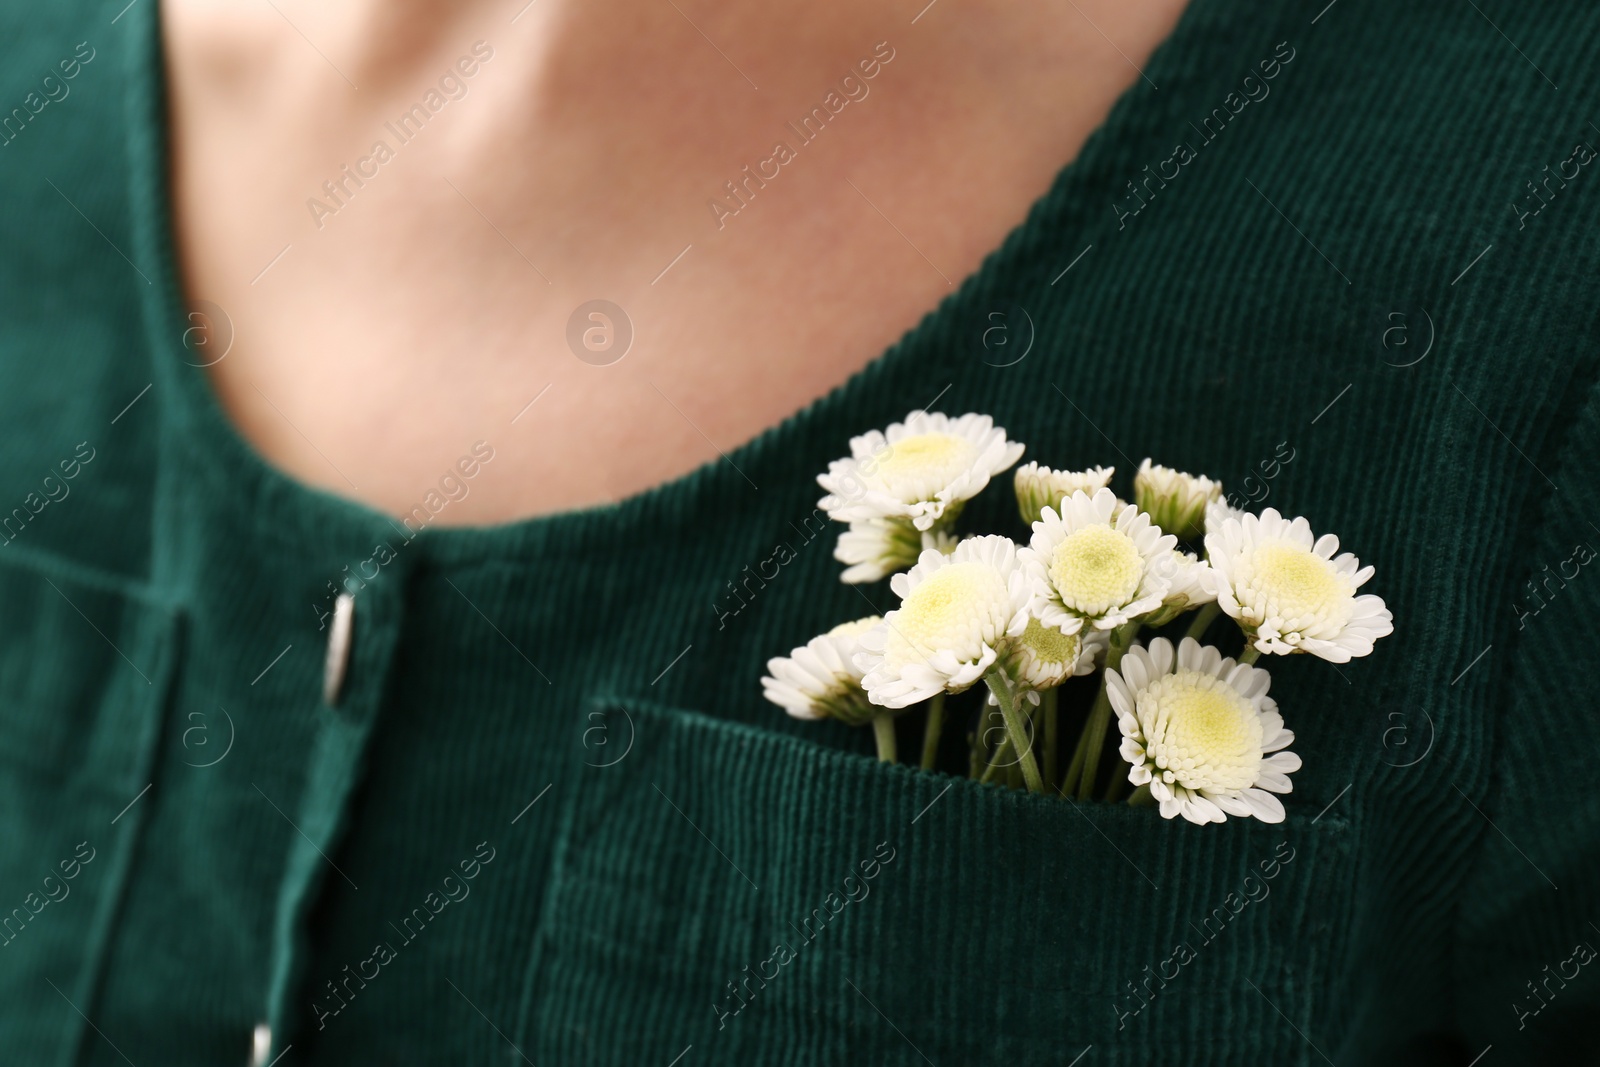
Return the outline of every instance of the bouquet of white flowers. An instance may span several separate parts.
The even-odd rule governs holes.
[[[1157,804],[1163,817],[1218,823],[1231,814],[1281,822],[1290,774],[1301,766],[1258,657],[1308,653],[1339,664],[1370,653],[1375,640],[1392,632],[1391,614],[1380,597],[1356,592],[1373,575],[1329,533],[1315,538],[1306,519],[1235,511],[1223,502],[1220,482],[1143,462],[1134,478],[1134,503],[1122,503],[1109,488],[1114,468],[1059,472],[1029,462],[1013,475],[1017,503],[1033,534],[1026,546],[999,535],[956,536],[954,526],[964,504],[1020,459],[1024,449],[984,415],[947,416],[914,410],[903,422],[852,439],[850,454],[817,478],[827,493],[818,506],[848,527],[835,548],[848,584],[889,578],[899,606],[886,614],[848,622],[769,662],[764,695],[796,717],[874,726],[880,760],[896,760],[896,716],[921,706],[925,713],[921,768],[936,770],[948,698],[982,684],[987,697],[970,710],[968,773],[979,779],[1088,800],[1095,796],[1112,715],[1121,733],[1120,761],[1099,795],[1116,801],[1131,784],[1130,804]],[[1222,613],[1242,630],[1243,648],[1235,659],[1202,641]],[[1079,708],[1060,698],[1070,679],[1100,673],[1098,693]],[[1178,641],[1153,633],[1193,615]],[[1067,748],[1063,722],[1079,724],[1076,743]]]

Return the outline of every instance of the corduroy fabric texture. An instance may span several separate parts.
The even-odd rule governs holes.
[[[380,514],[290,482],[234,434],[188,354],[168,218],[156,2],[7,8],[0,106],[21,108],[0,149],[6,236],[0,260],[0,829],[0,1063],[242,1065],[262,1020],[283,1066],[361,1063],[713,1064],[940,1063],[1427,1064],[1593,1062],[1600,972],[1578,949],[1600,944],[1600,831],[1593,622],[1600,610],[1600,407],[1595,399],[1599,190],[1573,146],[1594,144],[1600,15],[1576,5],[1195,2],[1137,83],[1002,249],[897,345],[841,388],[711,465],[620,504],[495,528],[404,534]],[[813,478],[849,439],[937,398],[940,411],[987,411],[1050,466],[1116,463],[1120,490],[1145,454],[1332,530],[1376,572],[1397,627],[1369,659],[1338,668],[1304,657],[1265,663],[1303,760],[1284,824],[1162,822],[1153,811],[1041,798],[873,761],[866,732],[792,721],[759,696],[764,662],[838,622],[893,606],[887,587],[843,587]],[[337,707],[321,701],[329,583],[372,570],[356,597],[353,654]],[[969,506],[962,528],[1025,536],[1003,483]],[[89,54],[63,97],[45,104],[44,73]],[[984,346],[998,311],[1028,355]]]

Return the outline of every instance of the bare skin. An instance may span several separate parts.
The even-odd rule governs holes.
[[[237,331],[233,351],[207,371],[228,415],[269,462],[300,480],[402,515],[478,440],[490,442],[497,456],[439,522],[487,524],[613,501],[676,477],[747,440],[851,376],[920,319],[1018,224],[1177,22],[1183,0],[943,0],[917,16],[924,0],[717,5],[706,0],[545,0],[486,3],[166,0],[163,13],[173,134],[174,211],[187,295],[223,306]],[[568,320],[581,304],[600,297],[625,308],[635,335],[626,357],[603,367],[576,358],[567,341]],[[748,164],[754,172],[781,139],[795,154],[734,216],[707,207]],[[388,128],[466,57],[422,130],[404,143]],[[789,128],[832,92],[857,94],[810,144]],[[839,85],[859,62],[877,59],[875,76]],[[328,180],[345,183],[337,201],[323,189]],[[340,168],[368,173],[359,188]],[[380,139],[393,158],[371,158]]]

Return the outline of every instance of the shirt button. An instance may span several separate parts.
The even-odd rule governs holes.
[[[267,1059],[271,1046],[272,1036],[270,1027],[265,1021],[257,1024],[253,1031],[251,1055],[249,1061],[249,1067],[266,1067]]]
[[[329,634],[326,656],[323,694],[324,702],[331,707],[337,704],[348,663],[353,623],[354,597],[348,593],[340,593],[336,599]]]

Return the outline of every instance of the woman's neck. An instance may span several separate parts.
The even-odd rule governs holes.
[[[706,0],[556,0],[336,5],[284,0],[258,8],[169,0],[164,6],[173,120],[175,215],[189,295],[221,306],[235,323],[235,351],[207,371],[240,430],[274,463],[313,483],[401,514],[474,440],[488,440],[508,458],[447,520],[483,523],[599,502],[655,485],[735,446],[848,377],[908,329],[1014,228],[1177,20],[1182,0],[1122,9],[1123,0],[866,3],[709,4]],[[624,309],[634,337],[625,358],[608,362],[571,340],[574,315],[596,298]],[[512,425],[511,418],[534,395],[544,399]]]

